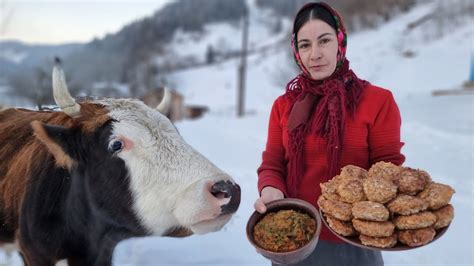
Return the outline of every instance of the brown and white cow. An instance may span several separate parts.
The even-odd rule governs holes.
[[[64,74],[57,63],[53,70],[53,86],[56,101],[64,112],[34,111],[23,109],[7,109],[0,112],[0,242],[17,242],[26,265],[53,265],[59,260],[67,258],[69,265],[110,265],[113,250],[119,241],[132,237],[149,235],[168,236],[186,236],[194,233],[201,234],[219,230],[227,223],[240,204],[240,189],[230,176],[219,169],[186,143],[169,120],[158,111],[147,106],[140,101],[129,99],[114,99],[76,103],[67,91]]]

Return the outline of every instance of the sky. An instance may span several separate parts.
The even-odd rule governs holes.
[[[95,38],[100,38],[109,33],[115,33],[125,25],[137,20],[152,15],[156,10],[175,0],[102,0],[95,1],[85,0],[0,0],[0,40],[18,40],[29,43],[44,44],[57,44],[75,42],[88,42]]]

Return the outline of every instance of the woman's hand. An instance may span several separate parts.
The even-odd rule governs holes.
[[[260,213],[264,213],[266,212],[266,208],[265,203],[284,198],[284,196],[283,192],[273,187],[270,186],[264,187],[261,192],[261,197],[257,199],[254,205],[255,210],[259,212]]]

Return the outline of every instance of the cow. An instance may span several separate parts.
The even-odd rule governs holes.
[[[230,176],[218,168],[184,141],[170,121],[156,109],[146,106],[143,102],[132,99],[115,99],[91,100],[78,103],[68,92],[65,76],[58,60],[53,68],[53,86],[54,98],[61,111],[38,111],[10,108],[0,112],[0,242],[16,243],[26,266],[53,265],[58,261],[65,259],[69,265],[110,265],[114,248],[119,242],[125,239],[150,235],[180,237],[211,232],[220,230],[237,210],[240,203],[240,187]]]

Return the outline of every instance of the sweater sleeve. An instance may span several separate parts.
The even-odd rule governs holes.
[[[369,129],[368,141],[370,152],[370,163],[373,164],[380,161],[391,162],[397,165],[402,165],[405,160],[405,156],[401,153],[401,149],[404,144],[400,139],[401,117],[400,112],[391,92],[386,90],[387,93],[385,99],[382,99],[383,102],[377,114],[373,123]]]
[[[281,107],[281,103],[277,99],[274,103],[271,111],[268,132],[268,136],[265,150],[263,151],[262,158],[262,162],[260,166],[257,170],[258,176],[258,190],[261,194],[262,189],[267,186],[271,186],[276,188],[283,192],[285,196],[287,195],[285,178],[287,174],[285,154],[285,150],[282,139],[282,128],[280,123],[280,119],[283,111]]]

